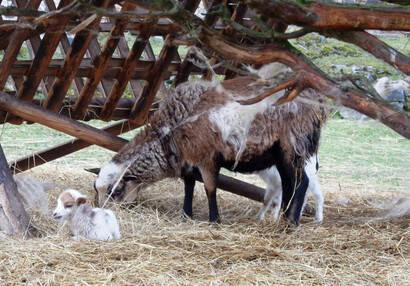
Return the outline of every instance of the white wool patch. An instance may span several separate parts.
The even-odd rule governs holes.
[[[105,186],[106,187],[111,183],[116,180],[123,171],[123,168],[115,163],[111,162],[106,165],[102,167],[99,173],[98,177],[95,182],[95,186],[97,189],[101,188]]]
[[[218,127],[222,134],[222,139],[226,142],[232,145],[236,153],[236,161],[239,161],[242,153],[245,149],[249,130],[257,114],[263,113],[280,97],[284,96],[284,91],[281,91],[255,104],[249,105],[242,105],[236,101],[232,101],[226,104],[225,106],[211,110],[209,114],[209,121]]]

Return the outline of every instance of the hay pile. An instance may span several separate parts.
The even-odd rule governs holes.
[[[259,223],[254,220],[261,204],[220,191],[219,196],[222,225],[209,224],[207,202],[201,185],[197,187],[194,205],[195,220],[181,221],[183,194],[182,182],[169,180],[161,182],[141,192],[136,204],[115,208],[123,237],[120,241],[98,242],[85,240],[80,242],[71,241],[67,227],[59,225],[47,217],[35,213],[31,214],[33,231],[38,237],[27,240],[16,239],[0,233],[0,285],[134,285],[138,284],[157,285],[259,284],[293,285],[408,285],[410,250],[410,215],[408,211],[401,217],[390,219],[383,218],[389,211],[383,208],[381,202],[392,202],[391,192],[352,194],[345,185],[346,192],[321,181],[325,194],[324,222],[320,225],[313,223],[313,217],[303,216],[300,227],[288,227],[285,222],[274,223],[268,215],[264,223]],[[38,167],[25,173],[43,181],[53,181],[58,184],[49,194],[50,209],[54,209],[58,193],[67,188],[75,188],[87,194],[90,199],[95,193],[92,187],[94,176],[78,169],[50,165],[46,167]]]

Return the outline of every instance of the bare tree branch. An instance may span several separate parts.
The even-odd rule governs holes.
[[[256,9],[262,14],[268,17],[279,19],[289,24],[294,24],[302,26],[307,26],[316,29],[354,30],[372,29],[385,30],[410,30],[410,9],[393,7],[372,7],[354,8],[331,4],[326,4],[319,2],[313,2],[308,5],[303,6],[291,0],[243,0],[241,1]]]
[[[370,53],[376,57],[397,68],[403,72],[408,75],[410,74],[410,59],[396,50],[386,44],[380,40],[376,37],[364,31],[320,31],[320,33],[326,36],[335,38],[342,41],[351,43],[357,46]]]

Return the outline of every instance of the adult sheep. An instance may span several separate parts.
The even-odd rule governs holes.
[[[282,205],[286,206],[285,216],[293,223],[298,223],[308,183],[308,179],[303,169],[307,159],[317,152],[322,125],[325,123],[327,111],[323,104],[324,97],[311,89],[304,90],[296,100],[276,106],[273,105],[278,98],[284,95],[284,91],[279,92],[253,105],[241,105],[238,101],[258,96],[291,74],[291,69],[279,63],[275,63],[264,67],[258,72],[260,79],[250,76],[240,77],[222,82],[193,81],[183,84],[172,90],[164,100],[148,125],[117,153],[108,164],[101,169],[94,185],[99,195],[99,205],[104,204],[108,196],[116,201],[134,202],[139,190],[147,185],[167,177],[183,177],[185,185],[184,213],[192,217],[192,200],[195,172],[199,172],[203,180],[209,204],[209,218],[211,222],[218,221],[219,217],[216,198],[216,182],[221,167],[243,173],[247,173],[264,170],[275,164],[281,176],[283,194]]]

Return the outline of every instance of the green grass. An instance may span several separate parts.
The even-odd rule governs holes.
[[[382,124],[372,120],[365,120],[361,122],[338,119],[332,119],[327,124],[324,129],[319,155],[321,164],[320,175],[323,178],[335,178],[341,182],[352,181],[361,181],[365,183],[369,182],[375,188],[379,190],[389,187],[409,190],[410,156],[410,141],[404,138]]]
[[[409,190],[408,174],[410,173],[410,141],[404,138],[385,126],[373,120],[365,120],[361,122],[338,119],[330,119],[324,129],[319,155],[320,161],[320,171],[319,176],[323,182],[343,184],[344,183],[364,185],[369,184],[373,190]],[[44,149],[74,139],[67,135],[37,124],[15,126],[8,124],[3,124],[0,134],[0,142],[9,162]],[[114,153],[96,146],[92,146],[52,162],[52,164],[64,165],[82,168],[99,167],[110,160]],[[92,121],[92,125],[99,128],[103,127],[106,123]],[[130,139],[138,131],[134,131],[123,135],[123,138]]]

